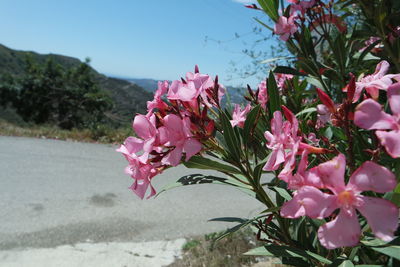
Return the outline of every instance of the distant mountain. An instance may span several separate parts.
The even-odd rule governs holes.
[[[94,69],[92,69],[95,80],[97,81],[102,89],[110,93],[110,95],[115,102],[115,106],[109,115],[113,120],[122,124],[128,123],[135,113],[146,113],[146,102],[152,99],[153,95],[142,87],[135,83],[135,84],[124,79],[115,78],[111,78],[99,73]],[[50,56],[54,61],[54,62],[61,65],[66,68],[77,67],[81,62],[79,59],[67,56],[55,54],[41,54],[30,51],[22,51],[14,50],[0,44],[0,76],[7,73],[16,76],[22,76],[25,72],[26,57],[31,56],[37,63],[44,63]]]
[[[150,79],[142,78],[127,78],[126,80],[135,84],[145,89],[150,92],[153,92],[157,90],[159,80]]]

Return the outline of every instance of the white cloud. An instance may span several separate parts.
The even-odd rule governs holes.
[[[255,3],[258,1],[254,0],[232,0],[235,2],[243,4],[250,4]]]

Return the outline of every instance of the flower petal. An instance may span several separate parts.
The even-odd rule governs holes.
[[[336,201],[336,196],[327,194],[312,186],[304,186],[297,190],[293,199],[285,203],[284,204],[281,210],[281,216],[288,218],[295,218],[306,215],[312,218],[317,218],[321,219],[326,217],[330,215],[334,210],[338,208]]]
[[[366,161],[351,175],[350,180],[347,187],[351,187],[356,191],[360,192],[365,191],[372,191],[380,193],[384,193],[393,190],[396,186],[396,177],[391,171],[384,167],[374,162],[370,161]]]
[[[356,212],[353,209],[349,214],[341,210],[338,215],[335,219],[321,226],[318,231],[318,237],[322,245],[328,249],[333,249],[341,247],[350,246],[355,246],[359,242],[359,238],[361,233],[361,229]]]
[[[166,155],[162,160],[162,164],[167,164],[172,166],[176,166],[179,164],[182,157],[182,147],[176,147]]]
[[[184,160],[188,161],[192,156],[196,154],[201,150],[202,146],[202,144],[197,140],[193,138],[189,138],[185,141],[183,149],[186,154],[186,159]]]
[[[385,148],[387,152],[391,157],[396,158],[400,157],[400,130],[396,130],[398,131],[388,131],[390,132],[382,131],[376,131],[376,134],[381,143]]]
[[[155,131],[155,127],[151,124],[149,120],[145,115],[139,114],[135,116],[133,123],[133,128],[138,136],[143,139],[147,139],[153,136]]]
[[[378,198],[372,197],[361,196],[363,204],[357,208],[366,219],[376,237],[388,242],[394,238],[394,231],[397,229],[399,212],[398,208],[391,202],[387,200]]]
[[[339,193],[345,189],[344,178],[346,163],[344,154],[340,154],[331,160],[321,164],[316,167],[318,175],[326,188],[330,189],[333,193]]]
[[[354,117],[354,122],[358,127],[369,130],[376,129],[380,130],[387,129],[391,129],[395,123],[395,121],[392,116],[388,114],[383,111],[381,105],[377,102],[371,99],[367,99],[360,104],[356,107],[356,111]]]
[[[399,115],[400,115],[400,82],[398,83],[396,83],[389,87],[387,92],[389,100],[389,102],[392,113]]]

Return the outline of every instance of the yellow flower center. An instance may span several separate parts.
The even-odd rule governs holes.
[[[353,192],[349,191],[344,191],[340,193],[339,193],[337,197],[338,197],[338,201],[340,205],[346,206],[350,206],[354,203],[355,199]]]

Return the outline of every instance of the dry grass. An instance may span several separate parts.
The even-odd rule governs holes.
[[[269,267],[273,267],[284,266],[282,265],[272,263],[271,258],[249,256],[245,256],[242,254],[253,248],[262,245],[258,243],[250,230],[235,233],[221,241],[215,242],[213,240],[217,234],[215,233],[191,239],[184,245],[183,249],[184,253],[182,259],[179,259],[168,267],[217,267],[221,266],[238,267],[246,266]]]
[[[45,138],[61,140],[71,140],[84,142],[107,143],[122,143],[126,137],[132,134],[131,129],[114,129],[104,126],[99,126],[95,129],[80,129],[64,130],[54,126],[39,125],[20,125],[8,122],[0,119],[0,135],[7,136],[19,136],[41,138]]]

